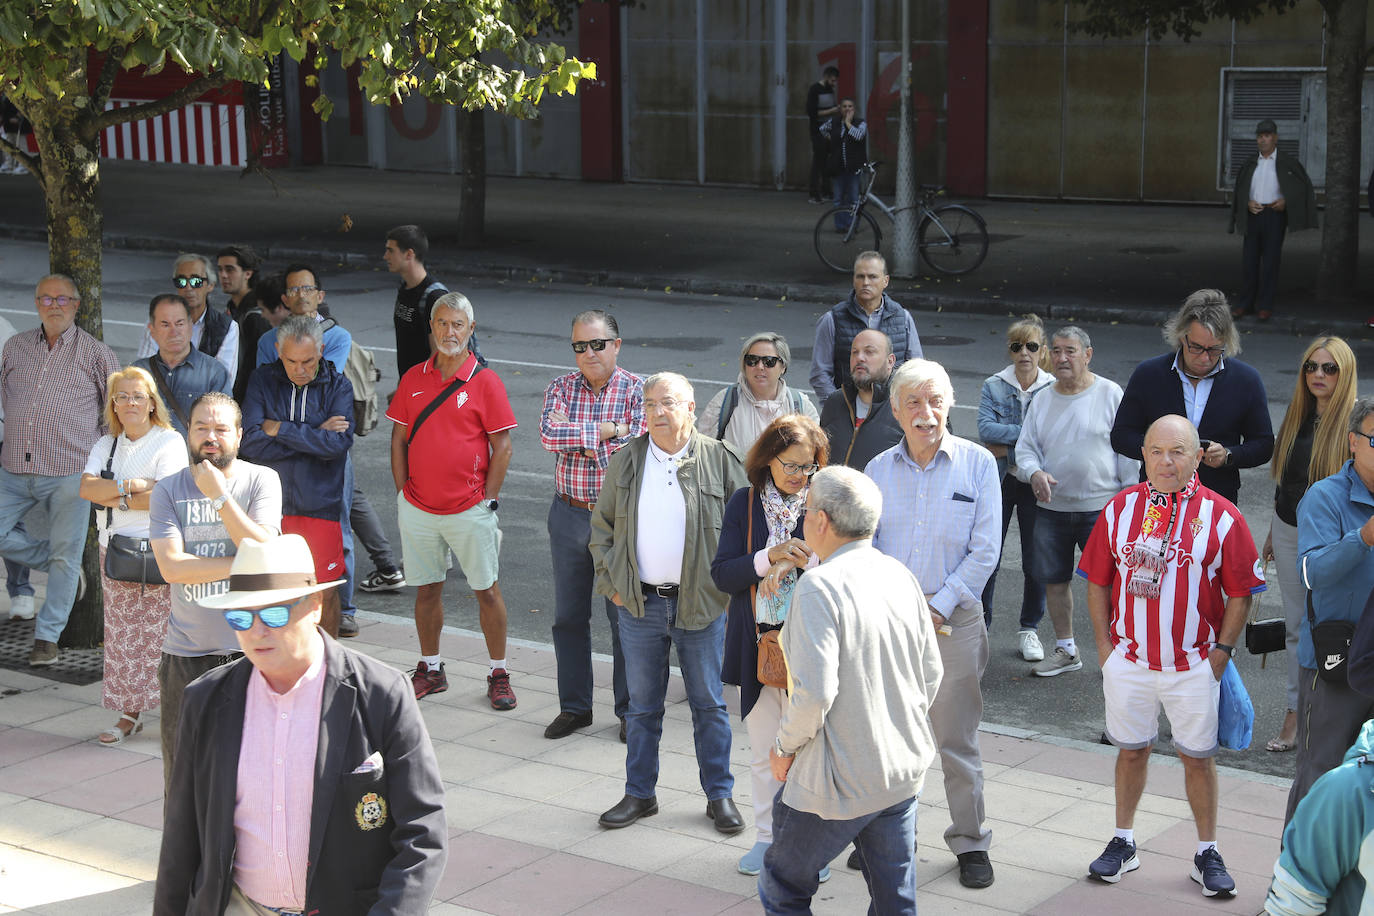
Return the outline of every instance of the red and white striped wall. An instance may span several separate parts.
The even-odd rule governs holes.
[[[105,158],[228,167],[243,167],[247,160],[247,135],[242,104],[228,104],[216,102],[197,102],[163,115],[106,128],[101,134],[101,155]],[[106,105],[106,110],[130,107],[139,104],[140,100],[112,99]]]

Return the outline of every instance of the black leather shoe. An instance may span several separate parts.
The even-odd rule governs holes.
[[[557,739],[567,736],[577,729],[586,727],[592,724],[593,718],[591,711],[579,714],[564,711],[559,713],[557,717],[545,728],[544,737],[548,739]]]
[[[994,874],[987,853],[983,851],[972,851],[957,855],[959,867],[959,880],[962,885],[969,888],[986,888],[994,882]]]
[[[657,814],[659,809],[656,800],[656,796],[645,799],[637,798],[626,794],[617,805],[602,814],[599,819],[600,826],[612,829],[622,828],[632,824],[642,817],[647,817]]]
[[[627,743],[626,727],[626,719],[622,715],[619,722],[619,739],[620,743],[625,744]]]
[[[856,847],[848,857],[846,867],[852,870],[862,870],[862,862],[860,854]]]
[[[728,835],[737,833],[743,830],[745,825],[738,809],[730,797],[707,802],[706,816],[712,818],[717,831]]]

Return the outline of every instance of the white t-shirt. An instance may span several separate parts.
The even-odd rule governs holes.
[[[131,440],[122,432],[118,438],[111,469],[115,479],[145,478],[158,481],[189,466],[186,442],[175,430],[154,425],[149,431],[136,440]],[[100,546],[107,546],[110,533],[143,539],[149,536],[149,511],[136,509],[122,510],[116,507],[108,514],[103,506],[95,506]],[[100,476],[110,458],[112,438],[109,434],[100,437],[93,447],[82,473],[96,477]],[[112,520],[113,527],[107,527],[107,518]]]

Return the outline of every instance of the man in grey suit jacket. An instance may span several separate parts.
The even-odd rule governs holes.
[[[222,610],[247,657],[203,676],[186,689],[166,814],[155,895],[155,914],[301,914],[424,913],[445,867],[447,849],[443,788],[437,762],[409,683],[399,671],[335,643],[319,629],[321,591],[339,582],[317,583],[309,547],[299,535],[283,535],[267,541],[243,540],[233,562],[229,593],[204,600],[204,605]]]

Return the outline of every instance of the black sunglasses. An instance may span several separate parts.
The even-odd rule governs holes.
[[[289,622],[291,610],[294,605],[281,605],[263,608],[258,610],[236,609],[222,611],[226,621],[234,631],[246,631],[251,629],[255,616],[262,620],[263,624],[270,628],[280,628]]]
[[[1020,353],[1024,347],[1029,353],[1037,353],[1041,347],[1040,343],[1032,341],[1023,343],[1018,341],[1010,344],[1008,349],[1013,353]]]
[[[768,368],[773,368],[783,361],[780,356],[765,356],[749,354],[744,357],[744,363],[746,367],[752,368],[757,366],[761,362]]]
[[[205,277],[199,276],[186,277],[178,276],[173,278],[173,283],[176,288],[183,289],[189,286],[194,289],[199,289],[207,284],[209,280]]]
[[[1318,364],[1316,361],[1308,360],[1303,363],[1303,370],[1305,374],[1313,374],[1319,369],[1325,374],[1331,376],[1339,374],[1340,368],[1337,364],[1330,362]]]
[[[570,344],[575,353],[580,354],[584,353],[589,347],[594,351],[599,352],[604,350],[609,343],[614,342],[614,338],[610,339],[593,339],[585,341],[575,341]]]

